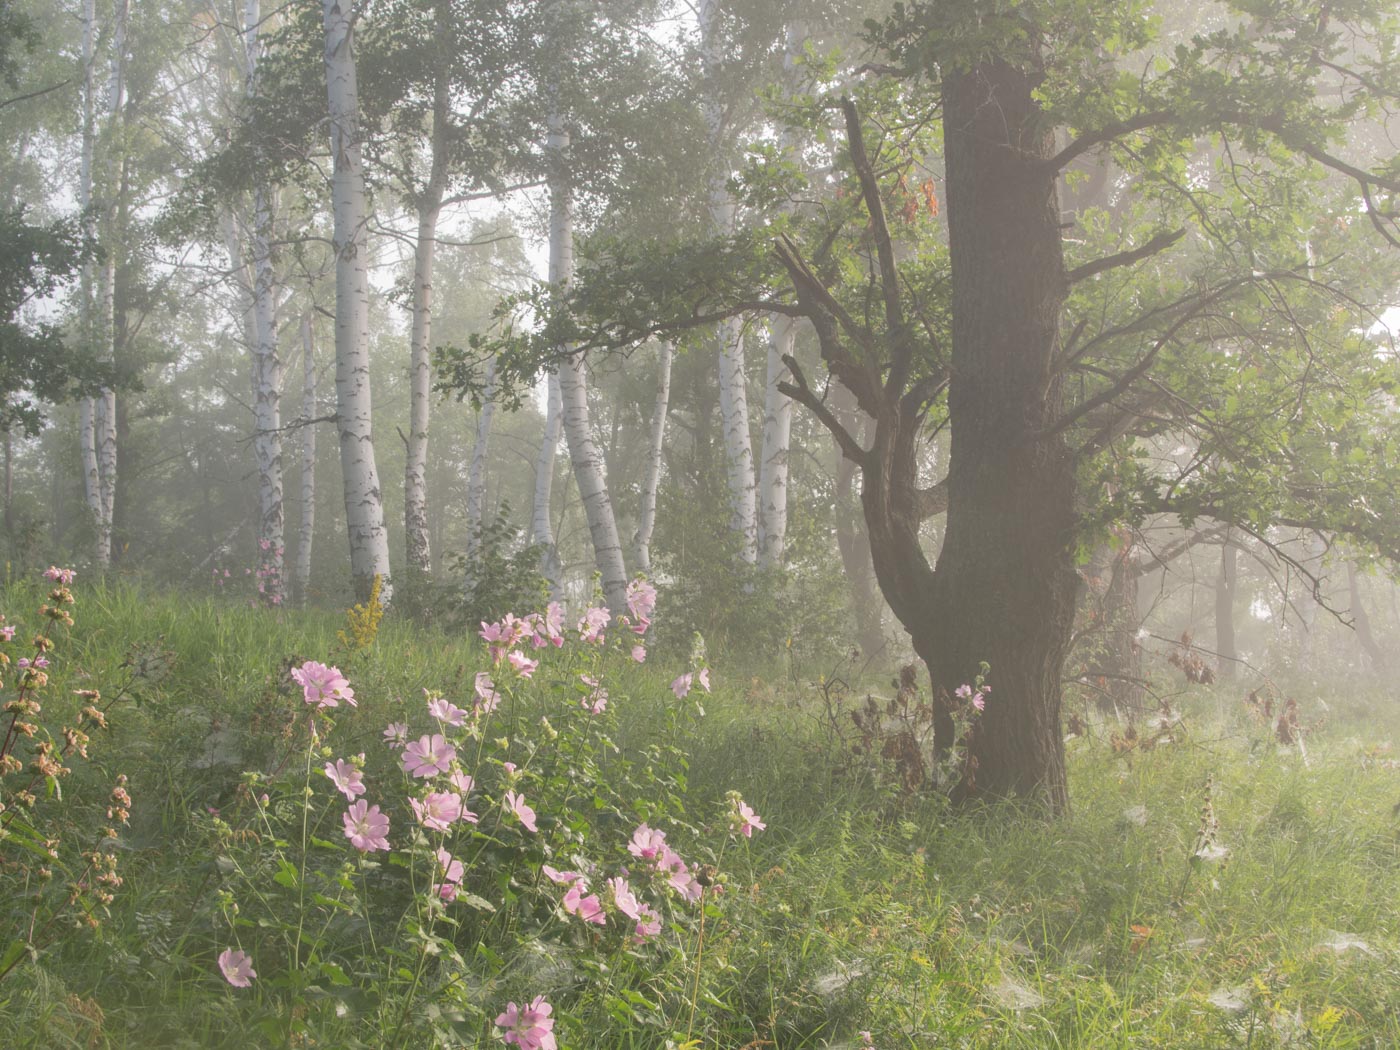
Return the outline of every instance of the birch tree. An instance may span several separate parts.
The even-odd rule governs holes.
[[[303,312],[300,323],[302,350],[301,450],[300,481],[301,512],[293,586],[297,602],[304,606],[308,598],[315,527],[315,499],[316,427],[312,421],[316,419],[316,367],[314,350],[313,311],[309,308]]]
[[[668,340],[659,345],[656,392],[650,428],[646,467],[641,488],[638,522],[634,544],[637,571],[648,575],[651,571],[650,549],[655,525],[657,497],[662,469],[666,420],[669,403],[672,359],[674,355],[674,347]]]
[[[529,543],[541,547],[540,562],[540,573],[548,582],[553,600],[563,600],[562,566],[557,548],[551,516],[552,495],[556,455],[562,429],[562,396],[557,372],[551,372],[547,377],[545,424],[535,466],[535,475]]]
[[[388,543],[371,429],[371,396],[368,348],[368,250],[366,232],[366,198],[359,135],[358,95],[353,47],[353,14],[348,0],[324,0],[325,68],[329,107],[333,171],[332,186],[334,221],[333,246],[336,257],[336,288],[335,329],[337,421],[353,584],[358,597],[367,597],[377,576],[381,580],[380,600],[387,605],[392,595]]]

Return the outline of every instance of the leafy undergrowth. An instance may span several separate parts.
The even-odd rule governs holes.
[[[135,803],[118,845],[123,883],[97,931],[66,934],[0,982],[0,1047],[503,1046],[496,1015],[541,994],[551,1005],[562,1048],[743,1047],[1380,1047],[1400,1045],[1400,773],[1385,744],[1396,736],[1397,711],[1357,700],[1320,727],[1321,700],[1298,697],[1307,750],[1278,744],[1273,725],[1223,693],[1192,697],[1164,743],[1124,749],[1119,726],[1099,725],[1069,743],[1073,813],[1050,824],[1002,805],[952,812],[937,798],[900,798],[895,771],[836,750],[822,730],[812,699],[787,683],[730,681],[716,660],[713,695],[676,699],[670,684],[683,667],[562,649],[527,688],[493,666],[480,640],[425,631],[387,616],[370,645],[352,652],[336,637],[343,615],[259,611],[78,581],[74,628],[53,656],[51,694],[130,679],[129,698],[63,786],[69,797],[104,793],[124,773]],[[339,834],[344,801],[318,769],[323,761],[365,752],[365,783],[414,786],[380,736],[389,722],[422,723],[425,688],[468,707],[478,671],[494,671],[514,723],[482,734],[474,772],[483,821],[459,832],[476,862],[462,886],[483,903],[427,907],[412,879],[432,880],[432,840],[410,849],[401,798],[389,834],[403,854],[359,854]],[[528,873],[582,855],[599,865],[593,889],[620,870],[641,887],[647,864],[626,849],[636,824],[651,821],[710,883],[700,904],[656,891],[665,929],[646,945],[562,907],[564,889]],[[330,712],[313,742],[290,669],[310,660],[339,662],[360,704]],[[496,802],[514,784],[540,815],[540,833],[527,835]],[[246,989],[230,986],[216,959],[237,942],[259,973]],[[750,839],[728,834],[735,790],[768,824]],[[612,702],[595,718],[574,679],[599,669]],[[42,599],[40,590],[12,584],[2,598],[11,623]],[[309,785],[318,801],[304,856],[293,801]],[[391,913],[398,925],[372,931],[367,918]]]

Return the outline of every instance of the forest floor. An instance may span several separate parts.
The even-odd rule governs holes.
[[[1132,744],[1122,724],[1090,719],[1087,734],[1068,741],[1073,812],[1051,823],[1001,804],[953,812],[934,794],[901,791],[898,769],[849,748],[856,735],[844,715],[824,723],[821,691],[776,661],[772,675],[732,672],[717,653],[703,715],[677,729],[670,681],[682,667],[658,654],[613,676],[606,746],[648,772],[667,743],[685,755],[674,782],[673,841],[700,840],[730,791],[739,791],[767,825],[717,857],[725,889],[699,923],[678,920],[669,948],[586,961],[599,939],[561,913],[544,918],[576,961],[530,971],[554,1005],[558,1043],[569,1050],[659,1047],[723,1048],[1399,1047],[1400,1040],[1400,754],[1400,696],[1297,696],[1304,747],[1279,744],[1275,723],[1227,689],[1193,688],[1168,728],[1143,721]],[[373,968],[344,958],[324,987],[302,983],[264,947],[251,988],[231,988],[218,972],[232,897],[243,906],[245,944],[280,921],[228,881],[232,863],[211,842],[251,849],[257,831],[233,831],[243,768],[268,768],[289,725],[268,717],[267,699],[301,660],[339,658],[356,689],[363,750],[379,747],[380,730],[429,686],[460,697],[487,658],[479,640],[387,618],[370,645],[350,655],[336,638],[342,614],[279,613],[113,585],[77,588],[76,622],[52,654],[53,697],[75,688],[132,689],[65,788],[104,797],[114,773],[128,775],[133,816],[118,845],[123,883],[96,933],[66,931],[0,981],[0,1047],[200,1047],[393,1045],[356,1024],[357,998],[335,990]],[[422,1026],[393,1029],[398,1045],[502,1046],[495,999],[453,1012],[425,1005]],[[461,963],[484,998],[513,966],[508,948],[539,949],[501,934]],[[1,868],[0,946],[24,926],[28,890]],[[11,584],[1,597],[13,623],[42,599],[39,590]],[[543,815],[551,802],[543,779],[531,799]],[[450,937],[468,938],[469,916]]]

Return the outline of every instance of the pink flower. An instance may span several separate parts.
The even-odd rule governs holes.
[[[510,810],[527,830],[533,833],[537,832],[535,811],[525,803],[524,797],[513,791],[507,791],[504,797],[504,805],[506,809]]]
[[[973,708],[980,712],[985,710],[985,702],[984,692],[979,690],[972,697],[970,702]]]
[[[449,775],[448,781],[450,785],[464,796],[470,793],[474,785],[474,781],[472,777],[463,773],[458,772],[454,772]]]
[[[403,747],[407,740],[407,723],[390,723],[382,733],[386,744],[392,748],[398,748]]]
[[[447,831],[452,823],[466,819],[461,795],[443,792],[430,792],[423,801],[410,797],[409,802],[420,824],[431,830]],[[475,815],[471,814],[473,820],[468,822],[475,822]]]
[[[521,650],[512,650],[508,655],[508,659],[512,667],[519,673],[522,678],[529,679],[538,667],[538,661],[529,659]]]
[[[628,845],[628,849],[631,854],[641,859],[653,859],[666,848],[665,843],[666,836],[664,832],[651,829],[647,824],[642,824],[635,830],[631,840]]]
[[[595,895],[584,897],[585,888],[581,882],[575,882],[566,893],[562,903],[566,912],[576,915],[585,922],[601,925],[606,924],[606,917],[600,899]]]
[[[478,699],[474,706],[474,715],[488,714],[497,708],[499,704],[499,698],[489,673],[485,672],[478,672],[475,676],[474,690]]]
[[[312,660],[291,671],[292,678],[303,686],[305,702],[321,708],[335,708],[342,699],[350,706],[357,706],[353,691],[339,670]]]
[[[541,868],[542,873],[553,882],[564,885],[572,885],[576,883],[587,884],[587,877],[583,873],[572,871],[560,871],[545,863]]]
[[[736,794],[731,796],[732,807],[729,821],[731,831],[735,831],[750,839],[754,830],[766,830],[766,823],[759,819],[755,811]]]
[[[505,1011],[495,1021],[496,1026],[504,1030],[502,1037],[506,1044],[515,1044],[522,1050],[557,1050],[557,1043],[553,1031],[554,1021],[550,1016],[553,1008],[540,995],[527,1006],[518,1009],[514,1002],[509,1002]]]
[[[614,904],[621,913],[634,921],[639,919],[641,915],[639,903],[627,879],[619,876],[608,880]]]
[[[358,795],[365,794],[366,790],[362,780],[362,771],[344,760],[339,759],[333,764],[327,763],[323,769],[337,789],[353,802]]]
[[[693,674],[688,672],[679,676],[672,682],[670,687],[677,699],[684,699],[692,688]]]
[[[389,828],[389,818],[381,812],[379,805],[367,806],[366,800],[362,799],[353,803],[343,816],[346,836],[356,848],[364,852],[379,850],[386,851],[390,849],[387,839]]]
[[[634,630],[637,634],[644,634],[650,623],[651,616],[658,596],[655,587],[642,578],[636,578],[627,585],[626,600],[629,610],[636,622]]]
[[[7,642],[12,641],[17,629],[13,624],[0,627],[0,638]]]
[[[639,664],[644,662],[647,654],[644,646],[639,644],[631,647],[631,659]]]
[[[217,962],[224,977],[231,986],[242,988],[249,987],[253,978],[257,975],[251,964],[251,958],[242,950],[226,949],[218,957]]]
[[[597,679],[585,674],[581,674],[580,678],[591,690],[588,695],[580,699],[581,706],[592,714],[597,715],[601,714],[606,708],[608,700],[608,693],[601,685]]]
[[[447,850],[440,848],[436,850],[436,858],[441,871],[443,881],[433,885],[432,892],[444,900],[450,901],[455,900],[464,872],[464,867],[461,861],[454,858]]]
[[[455,727],[463,726],[468,713],[463,709],[457,707],[449,701],[442,698],[431,698],[428,703],[428,712],[430,716],[442,722]]]
[[[644,902],[638,905],[639,909],[634,934],[637,941],[643,941],[660,933],[661,925],[660,916]]]
[[[401,762],[403,769],[412,776],[423,778],[429,778],[441,772],[446,772],[456,756],[456,749],[446,741],[442,734],[422,735],[418,741],[408,744],[405,749]]]
[[[557,602],[549,602],[542,621],[544,637],[556,648],[563,646],[564,638],[562,631],[564,611],[562,605]]]
[[[972,687],[965,683],[958,686],[954,691],[955,697],[959,699],[969,699],[972,694]]]
[[[44,577],[52,581],[65,586],[70,585],[73,581],[76,575],[75,570],[68,568],[62,569],[51,565],[43,574]]]
[[[605,607],[590,607],[585,612],[577,626],[581,639],[586,643],[601,643],[603,639],[603,632],[610,621],[611,617],[610,611]]]
[[[696,676],[696,681],[708,694],[711,690],[709,676],[709,667],[703,667]]]

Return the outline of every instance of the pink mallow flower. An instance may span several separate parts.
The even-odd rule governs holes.
[[[447,850],[440,848],[436,850],[436,857],[443,881],[433,885],[432,890],[434,894],[447,901],[455,900],[464,872],[464,867],[461,861],[452,857]]]
[[[524,827],[529,831],[533,833],[537,832],[535,811],[525,803],[524,797],[513,791],[507,791],[503,800],[505,808],[514,814]]]
[[[258,975],[252,966],[251,959],[244,951],[226,948],[217,958],[218,965],[225,979],[234,987],[245,988],[251,986],[251,980]]]
[[[587,887],[587,876],[581,872],[571,871],[560,871],[545,863],[541,868],[541,872],[549,879],[557,884],[566,885],[581,884]]]
[[[667,849],[665,843],[666,833],[652,829],[646,824],[642,824],[635,831],[627,847],[629,852],[640,859],[655,859],[662,851]]]
[[[67,568],[59,568],[55,566],[50,566],[43,574],[45,578],[64,586],[70,585],[73,581],[76,575],[75,569]]]
[[[644,634],[648,628],[657,598],[657,592],[654,586],[642,578],[636,578],[629,583],[626,590],[626,600],[629,611],[635,621],[634,631],[638,634]]]
[[[603,639],[603,633],[611,618],[610,611],[605,607],[589,607],[584,613],[577,626],[582,641],[586,643],[601,643]]]
[[[322,708],[335,708],[343,700],[350,706],[357,706],[353,691],[339,669],[314,661],[309,661],[291,671],[292,678],[303,687],[305,703]]]
[[[554,1020],[550,1016],[553,1008],[540,996],[524,1007],[518,1007],[513,1001],[509,1002],[505,1011],[496,1018],[495,1025],[503,1030],[502,1039],[507,1044],[514,1044],[522,1050],[557,1050],[557,1043],[553,1032]]]
[[[468,712],[463,709],[457,707],[448,700],[438,697],[431,697],[427,705],[429,715],[441,722],[456,727],[462,726],[465,722]]]
[[[477,699],[474,705],[473,715],[478,716],[492,712],[499,706],[499,696],[488,672],[478,672],[475,676],[474,689]]]
[[[443,792],[430,792],[423,801],[410,797],[409,802],[420,824],[431,830],[448,831],[451,824],[460,820],[465,820],[463,802],[460,795]]]
[[[338,759],[333,763],[327,763],[323,769],[337,789],[353,802],[357,796],[365,794],[366,790],[362,778],[362,771],[351,764],[342,759]]]
[[[392,748],[401,748],[406,744],[408,729],[406,723],[390,723],[382,733],[386,744]]]
[[[387,839],[389,828],[389,819],[380,809],[379,805],[367,806],[366,800],[362,799],[353,803],[343,816],[346,836],[356,848],[364,852],[380,850],[386,851],[390,848]]]
[[[640,664],[646,661],[647,651],[643,645],[638,644],[631,647],[631,659],[635,662]]]
[[[733,794],[731,798],[731,811],[729,820],[730,830],[741,834],[747,838],[751,838],[754,830],[766,830],[766,824],[757,815],[754,810],[737,795]]]
[[[606,917],[600,899],[595,895],[583,896],[586,889],[581,882],[574,882],[566,893],[562,903],[566,912],[576,915],[585,922],[601,925],[606,924]]]
[[[529,679],[540,665],[538,661],[530,659],[521,650],[512,650],[508,655],[508,661],[522,678]]]
[[[403,769],[413,777],[428,778],[448,770],[456,755],[456,749],[446,741],[442,734],[422,735],[418,741],[407,744],[401,762]]]
[[[598,680],[586,674],[580,674],[581,681],[590,688],[590,693],[580,699],[580,705],[591,714],[600,715],[606,708],[608,700],[608,693]]]
[[[644,941],[659,934],[661,929],[661,920],[659,914],[646,904],[642,903],[638,905],[639,913],[636,920],[634,935],[638,942]]]

